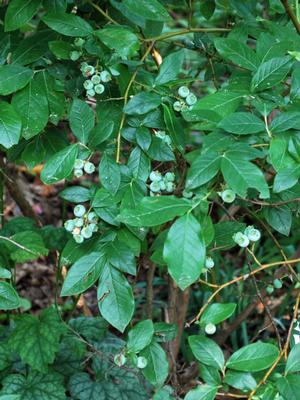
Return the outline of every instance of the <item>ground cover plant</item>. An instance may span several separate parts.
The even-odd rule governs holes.
[[[173,400],[251,399],[256,400],[299,400],[300,378],[299,268],[300,263],[300,17],[298,1],[178,0],[11,0],[1,2],[0,11],[0,319],[0,400],[111,400]]]

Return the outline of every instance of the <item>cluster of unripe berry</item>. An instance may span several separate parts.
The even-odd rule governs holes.
[[[174,191],[175,187],[175,174],[171,172],[167,172],[164,176],[158,171],[152,171],[150,174],[149,178],[151,182],[150,187],[150,196],[154,196],[161,193],[162,192],[172,193]]]
[[[88,174],[92,174],[95,170],[95,166],[92,162],[80,159],[76,159],[74,166],[74,175],[76,178],[80,178],[83,174],[84,172]]]
[[[109,82],[112,78],[110,71],[104,70],[100,72],[96,71],[95,67],[85,62],[84,61],[81,65],[81,71],[84,77],[87,78],[84,82],[83,85],[86,91],[87,96],[89,97],[93,97],[97,94],[101,94],[105,91],[105,87],[103,83],[105,83]]]
[[[133,363],[136,367],[140,369],[144,369],[147,365],[148,363],[147,359],[143,356],[138,356],[131,354],[131,356],[130,358]],[[114,362],[118,367],[122,367],[127,362],[127,358],[124,353],[119,353],[114,356]]]
[[[248,246],[250,242],[254,242],[258,241],[261,237],[261,234],[259,230],[254,228],[253,226],[248,226],[245,230],[244,232],[238,232],[233,235],[233,239],[235,243],[239,245],[240,247],[244,248]]]
[[[273,285],[271,284],[268,285],[266,289],[267,293],[269,294],[273,293],[274,289],[281,289],[283,285],[281,280],[276,278],[273,282]]]
[[[76,50],[71,51],[70,54],[70,59],[73,61],[77,61],[82,55],[82,48],[85,43],[85,39],[81,38],[76,38],[74,41],[74,46]]]
[[[197,97],[191,92],[187,86],[181,86],[178,90],[178,94],[181,99],[174,102],[173,105],[174,110],[179,112],[188,109],[189,107],[194,105],[197,101]]]
[[[98,228],[97,224],[98,222],[98,218],[94,211],[86,211],[86,208],[82,205],[76,205],[73,210],[75,218],[73,219],[67,220],[64,224],[65,229],[73,234],[74,240],[78,243],[82,243],[86,239],[92,238],[93,233],[97,232]]]
[[[172,145],[172,141],[170,136],[166,134],[166,132],[162,130],[157,130],[159,131],[155,131],[155,136],[159,138],[165,143],[170,146]]]

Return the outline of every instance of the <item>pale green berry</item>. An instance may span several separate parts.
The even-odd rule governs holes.
[[[235,243],[237,243],[240,247],[244,248],[248,246],[250,242],[249,239],[246,235],[241,232],[237,232],[237,233],[233,235],[233,239]]]
[[[64,226],[67,231],[72,232],[75,227],[75,221],[73,220],[67,220],[66,222],[65,220]]]
[[[151,183],[150,186],[150,190],[155,193],[160,192],[161,188],[160,190],[160,182],[155,181]]]
[[[78,51],[74,50],[76,51],[71,51],[70,54],[70,59],[73,61],[77,61],[80,57],[81,55]]]
[[[266,290],[268,294],[272,294],[274,291],[274,287],[272,285],[268,285],[266,289]]]
[[[159,182],[160,190],[165,191],[166,189],[166,182],[165,184],[164,180],[162,180]]]
[[[126,363],[127,360],[124,354],[120,353],[121,354],[116,354],[114,357],[114,362],[117,366],[121,367],[122,366]]]
[[[179,101],[175,101],[173,104],[173,109],[178,112],[180,112],[182,109],[182,103]]]
[[[158,182],[162,180],[162,176],[160,172],[158,171],[152,171],[149,176],[150,180],[153,182]]]
[[[138,358],[137,356],[136,364],[137,368],[142,369],[146,367],[148,363],[147,359],[145,357],[141,356],[139,356]]]
[[[103,93],[105,89],[104,85],[100,84],[97,84],[94,89],[96,90],[94,91],[98,94],[102,94]]]
[[[253,226],[248,226],[245,230],[244,232],[247,237],[248,237],[250,241],[255,242],[261,239],[261,234],[259,230],[254,228]]]
[[[214,262],[212,258],[213,257],[207,256],[206,259],[205,263],[205,267],[208,269],[212,269],[214,266]]]
[[[83,218],[75,218],[75,227],[79,227],[79,228],[83,226],[84,225],[84,221]]]
[[[98,231],[98,227],[96,223],[91,223],[89,226],[93,233]]]
[[[82,47],[84,45],[85,41],[85,39],[81,38],[76,38],[74,41],[74,45],[77,47]]]
[[[168,193],[172,193],[174,190],[174,183],[172,182],[167,182],[166,185],[166,189],[165,189]]]
[[[283,288],[282,287],[283,285],[281,280],[279,279],[275,279],[273,282],[274,287],[277,289]]]
[[[74,215],[79,218],[83,216],[86,212],[86,210],[84,206],[79,204],[74,207]]]
[[[209,323],[205,326],[205,330],[206,334],[211,335],[213,335],[216,331],[216,326],[214,324],[210,323]]]
[[[120,74],[120,72],[119,71],[115,69],[110,67],[111,68],[109,68],[112,75],[115,76],[119,76]]]
[[[95,75],[93,76],[92,76],[91,80],[94,85],[96,85],[100,83],[101,81],[101,79],[99,75]]]
[[[83,174],[83,173],[82,169],[75,169],[74,171],[74,175],[76,178],[80,178]]]
[[[165,138],[166,134],[166,132],[162,130],[159,130],[155,132],[155,135],[160,138],[163,139]]]
[[[95,90],[91,89],[89,90],[87,90],[87,96],[90,97],[90,98],[95,96]]]
[[[190,91],[187,86],[181,86],[178,90],[178,94],[180,97],[185,98],[190,94]]]
[[[91,238],[93,233],[93,231],[89,226],[87,227],[82,228],[81,235],[86,239]]]
[[[94,67],[90,65],[86,65],[83,69],[83,74],[85,77],[89,77],[93,75],[94,75],[95,71],[95,68]]]
[[[97,220],[98,218],[95,212],[92,211],[91,213],[90,211],[87,217],[88,221],[91,222]]]
[[[221,196],[222,200],[226,203],[232,203],[235,199],[236,198],[236,194],[230,189],[227,189],[222,192],[221,191]]]
[[[74,164],[74,168],[77,169],[82,169],[84,165],[84,161],[80,159],[76,159]]]
[[[80,69],[83,73],[84,70],[88,65],[86,62],[82,62],[81,65]]]
[[[90,90],[94,88],[94,85],[92,81],[90,80],[86,80],[83,84],[83,85],[86,90]]]
[[[167,172],[165,175],[166,180],[170,182],[174,182],[175,180],[175,174],[171,172]]]
[[[191,93],[186,97],[185,101],[186,99],[186,102],[189,106],[194,105],[197,101],[197,97],[192,93]]]
[[[95,170],[95,165],[91,162],[87,161],[84,165],[84,171],[88,174],[92,174]]]
[[[193,192],[185,190],[184,189],[182,193],[183,197],[184,197],[188,199],[192,197],[193,196]]]
[[[75,242],[81,244],[79,243],[83,243],[84,239],[82,235],[80,234],[73,234],[73,239],[74,237]]]
[[[171,136],[167,135],[163,138],[163,140],[166,144],[170,146],[172,142],[170,137]]]
[[[111,79],[111,74],[107,71],[105,70],[101,72],[100,75],[102,81],[106,83],[110,81],[112,78]]]

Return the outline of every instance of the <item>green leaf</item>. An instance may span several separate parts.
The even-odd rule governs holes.
[[[11,0],[7,9],[5,16],[5,31],[12,31],[17,29],[21,27],[27,23],[34,15],[41,4],[41,0]]]
[[[38,74],[39,82],[46,97],[47,97],[50,114],[50,122],[57,124],[60,119],[64,114],[65,110],[65,98],[64,93],[56,90],[55,80],[45,69]]]
[[[264,216],[269,225],[274,229],[280,233],[286,236],[289,236],[292,223],[292,215],[291,210],[287,207],[268,207],[263,210],[263,212]]]
[[[158,161],[174,161],[175,157],[171,147],[161,139],[157,137],[153,136],[152,139],[151,144],[147,152],[147,155],[152,159]]]
[[[167,128],[167,130],[171,137],[173,142],[178,149],[181,153],[184,149],[185,145],[184,128],[182,123],[180,119],[176,117],[174,111],[169,107],[163,104],[164,118],[165,123]]]
[[[287,363],[286,362],[285,372],[286,374],[290,373],[299,372],[300,370],[300,343],[297,344],[293,346],[288,356]]]
[[[291,112],[293,111],[289,112],[281,113],[275,116],[270,125],[269,128],[272,133],[280,133],[286,131],[290,129],[299,129],[300,127],[300,112],[295,112],[297,111]]]
[[[281,377],[278,381],[277,379],[276,385],[279,392],[283,397],[286,400],[298,400],[299,396],[300,388],[300,376],[298,375],[289,375],[285,377]]]
[[[201,15],[203,15],[205,19],[209,20],[213,15],[216,7],[215,0],[201,0],[200,3],[200,11]]]
[[[151,226],[156,226],[171,220],[177,216],[180,216],[186,213],[191,207],[191,205],[189,201],[185,199],[180,199],[173,196],[162,196],[158,197],[145,197],[135,209],[123,209],[118,217],[119,221],[129,225],[138,227]]]
[[[152,384],[156,386],[161,386],[165,381],[167,377],[168,373],[169,365],[166,354],[162,347],[154,341],[152,341],[151,344],[141,351],[140,355],[146,358],[148,362],[146,367],[142,371],[143,374],[148,381]]]
[[[189,391],[184,398],[184,400],[214,400],[217,392],[218,391],[218,387],[217,386],[213,386],[206,384],[204,384],[200,386],[200,385],[196,388]]]
[[[254,372],[261,371],[271,366],[278,356],[279,352],[278,348],[271,344],[260,342],[258,342],[245,346],[233,353],[226,363],[226,367],[232,369],[240,371],[250,372]]]
[[[189,344],[193,353],[197,360],[204,364],[218,369],[223,371],[225,361],[224,356],[221,349],[213,340],[206,337],[202,335],[194,335],[188,337]]]
[[[64,35],[74,37],[85,37],[93,33],[93,29],[90,24],[83,19],[76,15],[61,12],[59,13],[50,13],[44,16],[42,19],[43,22],[52,29]]]
[[[78,186],[74,186],[72,187],[68,187],[59,193],[59,197],[67,201],[75,203],[82,203],[91,200],[91,194],[89,189],[84,187]]]
[[[127,348],[129,352],[138,353],[151,343],[154,333],[154,328],[153,323],[150,319],[138,322],[134,327],[129,330],[128,335],[127,344]]]
[[[14,109],[12,105],[3,101],[0,104],[0,145],[4,146],[7,149],[18,143],[20,138],[21,134],[22,123],[20,118]]]
[[[164,342],[164,343],[172,340],[175,339],[178,333],[178,328],[176,324],[172,324],[161,322],[155,322],[154,325],[155,337],[156,341],[160,342]]]
[[[65,278],[61,293],[61,296],[67,296],[76,295],[81,293],[85,291],[92,286],[94,282],[98,279],[105,265],[106,261],[105,255],[103,251],[99,251],[97,252],[93,252],[80,258],[75,263],[68,272],[67,277]]]
[[[2,395],[6,395],[15,394],[20,396],[19,400],[66,400],[65,390],[63,384],[61,375],[51,372],[47,374],[43,374],[33,371],[26,377],[19,374],[15,374],[9,375],[2,380],[3,387],[0,393]],[[8,400],[18,400],[13,398]]]
[[[88,143],[90,148],[95,148],[102,143],[107,140],[112,136],[114,129],[115,124],[114,121],[108,120],[102,120],[102,122],[97,124],[91,131],[89,134],[89,139]]]
[[[48,121],[49,113],[47,96],[43,89],[41,82],[40,76],[34,77],[27,86],[13,96],[12,103],[13,106],[20,116],[22,120],[22,135],[25,139],[29,139],[36,135],[44,129]]]
[[[221,128],[228,132],[239,135],[245,135],[254,134],[259,132],[263,132],[265,130],[265,126],[262,120],[257,117],[251,113],[242,112],[238,112],[229,115],[223,119],[217,126]]]
[[[275,177],[273,187],[273,192],[275,193],[279,193],[292,187],[296,185],[298,182],[300,175],[300,166],[298,163],[291,166],[281,168]]]
[[[246,197],[248,187],[249,188],[254,188],[260,193],[259,198],[269,198],[269,189],[264,176],[261,170],[257,166],[250,162],[243,159],[237,154],[227,154],[225,153],[222,158],[221,165],[221,170],[225,180],[230,188],[235,191],[238,195],[242,197]]]
[[[166,57],[164,59],[161,65],[160,66],[159,73],[156,78],[155,80],[155,84],[158,85],[162,85],[167,83],[176,79],[182,67],[185,55],[184,49],[170,54]]]
[[[236,304],[232,303],[222,303],[224,304],[218,303],[213,303],[208,306],[204,312],[200,320],[201,325],[206,325],[210,323],[214,324],[215,325],[227,319],[234,313],[236,308]]]
[[[139,179],[143,181],[147,181],[148,178],[150,173],[151,168],[151,164],[149,159],[145,153],[138,147],[134,148],[129,157],[127,166],[128,166],[134,178]]]
[[[60,338],[65,329],[62,324],[59,315],[55,309],[44,309],[39,317],[27,314],[21,315],[16,321],[17,324],[15,329],[11,333],[9,339],[9,347],[20,356],[23,362],[30,365],[32,368],[44,372],[48,365],[54,361],[55,355],[58,350]],[[26,340],[24,340],[24,335],[26,332]]]
[[[133,0],[126,0],[122,2],[131,13],[139,16],[145,19],[153,21],[170,21],[171,19],[167,11],[158,0],[150,0],[152,1],[145,0],[141,0],[137,2]]]
[[[199,100],[193,107],[192,111],[202,110],[206,110],[210,112],[214,112],[221,117],[224,117],[232,113],[237,109],[241,102],[245,94],[240,92],[228,91],[218,91],[215,93],[205,96]]]
[[[86,102],[79,99],[74,99],[70,110],[69,119],[70,126],[73,133],[82,144],[87,144],[89,136],[89,134],[94,127],[95,123],[95,115],[92,109]]]
[[[108,190],[110,193],[115,194],[118,190],[120,186],[121,180],[121,175],[119,166],[111,157],[106,154],[108,153],[104,153],[101,158],[101,161],[99,167],[99,174],[100,180],[104,188]]]
[[[244,231],[246,227],[246,224],[240,222],[234,221],[221,221],[214,225],[215,231],[215,245],[218,247],[230,248],[236,245],[232,238],[234,234],[240,231]]]
[[[148,92],[141,92],[131,98],[124,108],[124,112],[127,114],[132,115],[141,115],[145,114],[150,111],[155,109],[160,106],[161,102],[161,97],[158,95],[154,93]],[[1,71],[0,73],[0,79],[1,77]]]
[[[74,164],[77,157],[78,151],[78,144],[73,144],[54,154],[46,163],[42,171],[41,176],[42,181],[47,184],[52,184],[70,176],[74,167]]]
[[[169,231],[164,245],[163,254],[164,261],[167,263],[168,271],[179,287],[184,290],[198,279],[205,262],[205,245],[200,223],[195,218],[192,214],[186,214],[175,221]]]
[[[219,154],[212,151],[208,151],[203,154],[201,154],[194,159],[191,166],[188,171],[186,183],[186,189],[193,189],[205,184],[213,179],[217,174],[220,168],[221,162],[221,158]]]
[[[95,31],[95,35],[109,48],[116,51],[120,57],[130,57],[134,55],[138,50],[140,46],[138,38],[130,29],[122,26],[109,26],[100,30]]]
[[[17,91],[21,89],[26,86],[33,76],[33,71],[30,69],[22,66],[16,65],[0,65],[0,94],[5,96]]]
[[[0,281],[0,310],[10,310],[18,308],[20,305],[20,300],[18,295],[12,285],[7,282]]]
[[[38,232],[27,230],[26,229],[11,236],[10,238],[13,242],[4,241],[10,252],[10,258],[14,261],[19,263],[31,260],[34,260],[41,256],[44,256],[48,254],[48,249],[45,248],[45,245],[41,236]]]
[[[132,289],[130,285],[123,274],[107,263],[103,269],[102,273],[99,280],[98,293],[97,291],[98,304],[101,314],[110,324],[123,333],[131,319],[134,311],[134,299]]]
[[[285,78],[290,69],[291,65],[291,58],[288,56],[284,57],[274,58],[265,62],[259,66],[257,70],[252,79],[251,86],[251,91],[261,91],[267,89],[269,89],[278,84]]]
[[[105,246],[105,254],[108,262],[116,268],[122,272],[127,273],[132,275],[136,275],[136,267],[135,256],[131,249],[126,244],[122,242],[118,239],[115,239]]]
[[[10,279],[12,276],[11,271],[8,269],[4,268],[0,266],[0,278],[5,279]],[[1,257],[0,259],[1,261]]]
[[[245,372],[240,372],[236,371],[228,370],[225,376],[224,381],[224,382],[233,387],[236,389],[244,391],[253,390],[257,385],[257,383],[253,376],[249,373]]]
[[[241,67],[252,71],[256,71],[259,64],[259,61],[257,56],[253,49],[252,49],[241,41],[233,39],[225,38],[217,38],[214,42],[216,48],[220,55],[225,59],[231,61]]]
[[[50,41],[48,44],[50,51],[54,54],[57,59],[68,60],[70,60],[70,53],[73,49],[73,47],[71,43],[64,41],[60,40],[56,40],[54,41]]]

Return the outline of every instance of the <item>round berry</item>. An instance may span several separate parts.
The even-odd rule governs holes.
[[[162,180],[162,176],[160,172],[158,171],[152,171],[149,176],[150,180],[153,182],[158,182]]]
[[[90,222],[97,221],[98,218],[95,212],[92,211],[91,213],[90,211],[87,217],[87,220]]]
[[[89,161],[85,163],[84,166],[84,171],[88,174],[92,174],[95,170],[95,166],[91,161],[90,163]]]
[[[83,216],[86,212],[86,210],[84,206],[82,205],[76,205],[74,208],[74,215],[79,218]]]
[[[253,226],[250,226],[246,228],[244,233],[248,238],[250,241],[255,242],[261,239],[261,234],[259,230],[254,228]]]
[[[86,239],[91,238],[93,234],[93,231],[89,226],[87,227],[82,228],[81,235]]]
[[[90,65],[86,65],[83,69],[83,74],[85,77],[89,77],[93,75],[94,75],[95,71],[95,68],[94,67]]]
[[[191,93],[186,97],[185,101],[186,99],[186,102],[189,106],[194,105],[197,101],[197,97],[192,93]]]
[[[141,356],[139,356],[138,358],[137,356],[136,364],[137,368],[142,369],[146,367],[148,363],[147,359],[145,357]]]
[[[95,90],[91,89],[89,90],[87,90],[87,96],[90,97],[90,98],[95,96]]]
[[[89,226],[89,227],[92,231],[93,233],[98,231],[98,227],[96,223],[91,223]]]
[[[74,237],[75,242],[81,244],[79,243],[83,243],[84,239],[82,235],[80,234],[73,234],[73,239]]]
[[[227,189],[222,192],[221,191],[221,196],[222,200],[226,203],[232,203],[235,199],[236,198],[236,194],[230,189]]]
[[[114,356],[114,362],[117,366],[121,367],[122,366],[126,363],[127,360],[124,354],[120,353]]]
[[[175,174],[171,172],[167,172],[165,175],[166,180],[170,182],[174,182],[175,180]]]
[[[182,194],[183,196],[184,197],[188,199],[192,197],[193,196],[193,192],[189,191],[183,190]]]
[[[174,183],[172,182],[167,182],[166,185],[166,189],[165,189],[168,193],[172,193],[174,190]]]
[[[84,165],[84,161],[80,159],[76,159],[74,164],[74,168],[77,169],[82,169]]]
[[[99,84],[101,81],[101,79],[99,75],[93,75],[91,79],[92,83],[95,85]]]
[[[206,334],[211,335],[213,335],[216,331],[216,326],[214,324],[210,323],[209,323],[205,326],[205,330]]]
[[[273,282],[274,287],[277,289],[281,289],[283,285],[281,280],[279,279],[275,279]]]
[[[72,232],[75,227],[75,221],[73,220],[67,220],[66,222],[65,220],[64,226],[67,231]]]
[[[102,94],[103,93],[105,89],[104,85],[100,84],[97,84],[94,89],[96,90],[94,91],[98,94]]]
[[[155,181],[150,184],[150,189],[153,193],[157,193],[160,192],[161,188],[160,190],[160,182]]]
[[[111,74],[107,71],[105,70],[101,72],[100,75],[102,81],[106,83],[110,81],[112,78],[111,79]]]
[[[244,248],[248,246],[250,242],[249,239],[246,235],[241,232],[237,232],[237,233],[233,235],[233,239],[235,243],[237,243],[240,247]]]
[[[76,178],[80,178],[83,174],[83,173],[82,169],[75,169],[74,171],[74,175]]]
[[[182,109],[182,103],[179,101],[175,101],[173,104],[173,109],[178,112],[180,112]]]
[[[214,266],[214,262],[212,258],[213,257],[207,256],[206,259],[205,263],[205,267],[208,269],[212,269]]]
[[[180,97],[185,98],[190,94],[190,91],[187,86],[181,86],[178,90],[178,94]]]
[[[274,291],[274,287],[272,285],[268,285],[266,289],[266,290],[268,294],[272,294]]]
[[[94,85],[92,81],[90,80],[86,80],[83,84],[83,85],[86,90],[90,90],[94,88]]]
[[[166,191],[166,182],[165,184],[164,180],[162,180],[159,182],[160,190],[164,191],[165,189]]]
[[[70,58],[72,61],[76,61],[80,58],[81,54],[77,51],[71,51],[70,54]]]
[[[85,41],[85,39],[81,38],[76,38],[74,41],[74,45],[77,47],[82,47],[84,45]]]
[[[79,227],[79,228],[83,226],[84,225],[84,221],[83,218],[75,218],[75,227]]]
[[[85,62],[82,62],[81,65],[80,69],[82,73],[84,70],[84,69],[89,65]]]

